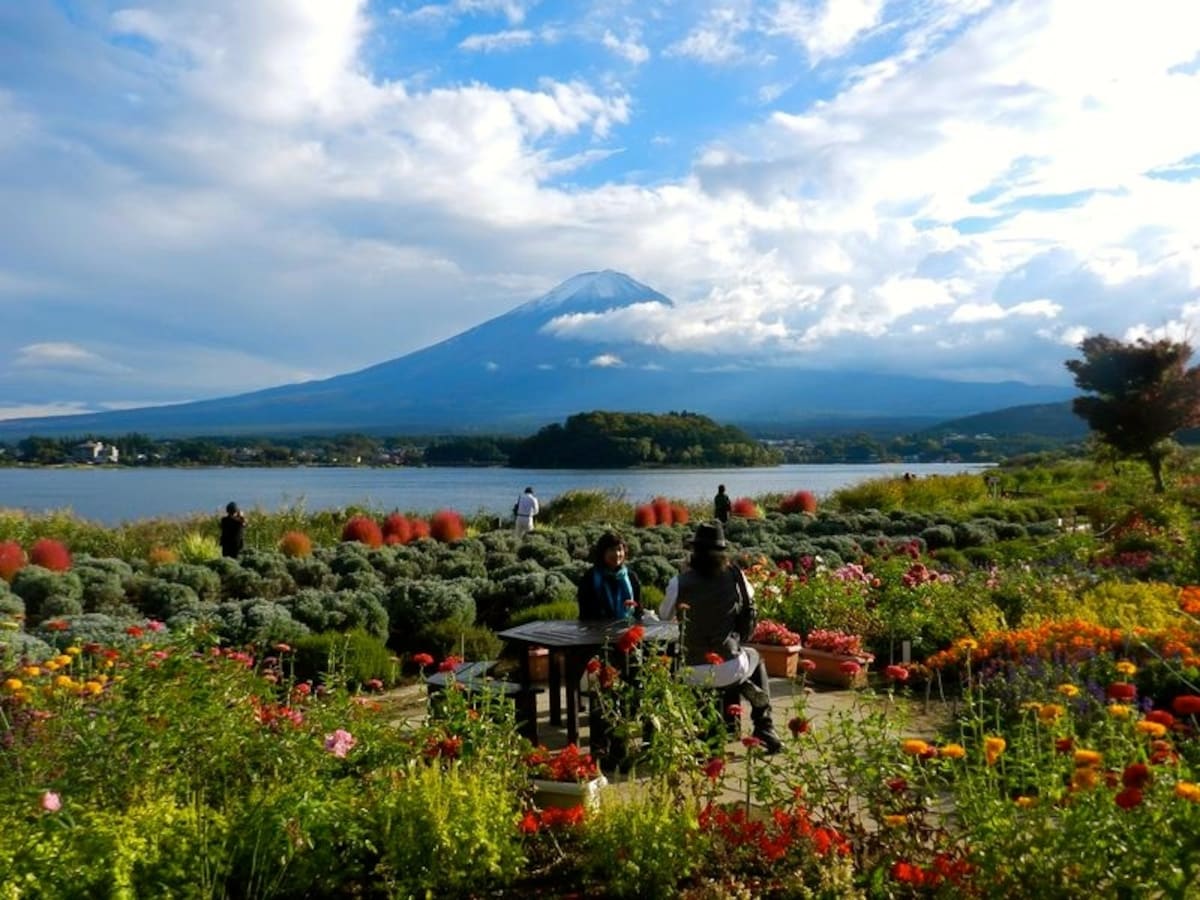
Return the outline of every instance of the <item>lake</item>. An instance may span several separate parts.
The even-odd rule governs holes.
[[[0,508],[19,508],[30,512],[69,509],[84,518],[108,524],[153,517],[182,517],[193,513],[217,514],[232,499],[245,509],[275,510],[300,504],[308,510],[364,505],[374,509],[430,512],[442,508],[507,516],[519,493],[530,484],[543,504],[568,489],[595,489],[618,492],[635,504],[659,495],[690,501],[709,501],[722,482],[732,497],[809,490],[821,497],[835,490],[865,480],[910,472],[920,477],[983,471],[985,464],[896,464],[856,465],[786,465],[768,468],[629,470],[543,470],[496,468],[103,468],[0,468]]]

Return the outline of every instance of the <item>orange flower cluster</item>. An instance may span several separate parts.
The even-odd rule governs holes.
[[[699,822],[702,831],[714,835],[733,851],[758,853],[762,862],[774,863],[782,860],[794,849],[808,848],[818,856],[824,857],[832,853],[843,856],[849,855],[852,849],[846,838],[833,828],[813,825],[807,810],[798,806],[792,809],[773,809],[769,820],[749,819],[744,805],[738,804],[729,806],[708,804],[701,812]]]

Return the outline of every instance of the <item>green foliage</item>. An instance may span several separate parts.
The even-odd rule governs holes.
[[[1127,628],[1132,622],[1148,628],[1162,628],[1180,624],[1179,601],[1179,589],[1175,585],[1153,582],[1134,582],[1104,581],[1077,592],[1066,590],[1052,591],[1048,590],[1032,595],[1025,610],[1024,623],[1031,624],[1054,619],[1079,619],[1112,628]]]
[[[585,859],[588,874],[605,885],[609,895],[615,897],[664,897],[676,895],[678,884],[702,866],[705,856],[705,840],[689,810],[676,809],[668,799],[651,793],[640,792],[618,803],[603,806],[590,823],[584,838]]]
[[[538,605],[520,610],[514,613],[509,622],[511,628],[531,621],[548,620],[568,620],[577,619],[579,612],[577,602],[573,599],[565,599]]]
[[[179,560],[184,563],[200,564],[221,558],[221,549],[219,543],[215,537],[194,532],[187,532],[175,547]]]
[[[11,592],[21,598],[24,602],[28,626],[33,626],[48,618],[75,615],[83,612],[82,600],[83,586],[77,573],[71,571],[60,573],[50,571],[35,565],[27,565],[16,573],[10,586]]]
[[[388,685],[396,681],[397,667],[393,655],[382,640],[360,628],[343,631],[327,631],[317,634],[306,634],[296,639],[293,645],[294,678],[298,681],[309,681],[326,684],[343,684],[353,690],[376,678]]]
[[[452,621],[440,621],[427,626],[409,642],[413,649],[425,651],[439,657],[453,655],[470,660],[488,660],[498,658],[504,644],[490,629],[480,626],[466,625]]]
[[[398,649],[423,649],[414,643],[420,633],[435,623],[451,623],[464,627],[474,623],[476,614],[475,600],[462,586],[449,582],[399,580],[388,591],[385,602],[389,621],[392,645]]]
[[[563,492],[544,505],[539,515],[539,522],[559,527],[587,525],[591,523],[618,523],[631,521],[634,507],[626,499],[623,491],[608,491],[577,489]]]

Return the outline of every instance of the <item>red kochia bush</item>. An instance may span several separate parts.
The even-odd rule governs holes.
[[[355,516],[348,521],[343,529],[341,538],[343,542],[359,542],[371,547],[380,547],[383,543],[383,536],[379,525],[373,520],[364,516]]]
[[[298,531],[289,531],[282,536],[279,543],[279,550],[285,556],[292,558],[301,558],[310,556],[312,552],[312,541],[305,533]]]
[[[408,518],[398,511],[387,516],[384,521],[382,530],[385,543],[390,545],[397,544],[407,544],[412,538],[412,531],[411,524]]]
[[[428,538],[431,536],[431,530],[429,522],[418,518],[410,519],[411,536],[412,541]]]
[[[34,542],[30,549],[29,558],[31,563],[52,571],[63,572],[70,569],[72,562],[70,553],[66,546],[57,540],[47,538],[43,538]]]
[[[679,503],[672,503],[671,508],[673,524],[680,525],[684,525],[688,524],[690,517],[687,507]]]
[[[466,530],[465,524],[461,515],[453,510],[441,510],[434,513],[431,517],[429,524],[430,535],[436,540],[446,543],[451,543],[460,540],[465,536]]]
[[[0,543],[0,577],[7,581],[11,581],[15,574],[26,565],[27,559],[24,551],[17,541],[5,541]]]
[[[652,506],[655,516],[656,524],[661,525],[669,525],[673,524],[673,511],[671,502],[663,497],[657,497],[652,502]]]
[[[654,506],[650,504],[646,504],[636,507],[634,515],[634,523],[636,527],[652,527],[658,523],[656,512]]]
[[[817,509],[817,498],[812,492],[805,490],[800,490],[784,498],[780,504],[780,511],[785,514],[800,513],[814,514]]]
[[[731,511],[734,516],[745,518],[757,518],[761,517],[761,512],[756,503],[750,498],[743,497],[733,500],[731,507]]]

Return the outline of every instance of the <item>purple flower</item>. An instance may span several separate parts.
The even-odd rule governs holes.
[[[356,745],[357,741],[349,732],[343,729],[336,729],[333,733],[325,736],[325,749],[338,758],[345,758],[350,750]]]

